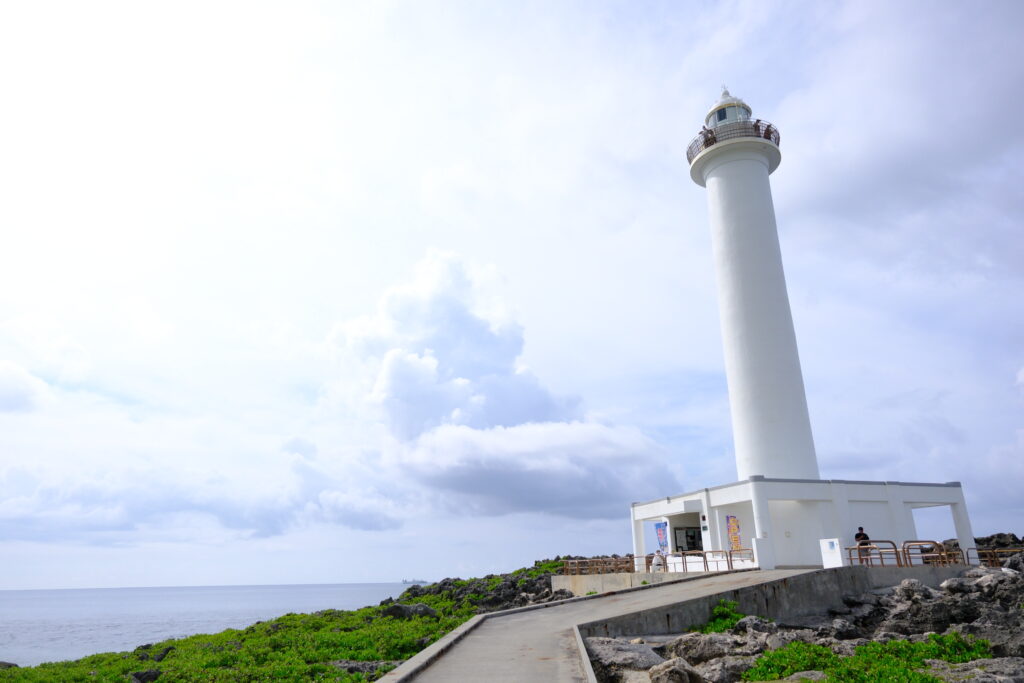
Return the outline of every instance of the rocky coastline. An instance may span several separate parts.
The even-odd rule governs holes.
[[[533,567],[471,579],[446,578],[430,585],[410,585],[399,598],[351,612],[328,610],[308,615],[288,615],[242,629],[140,646],[130,653],[104,653],[79,660],[22,668],[0,662],[0,680],[76,680],[81,676],[133,681],[190,680],[231,673],[303,680],[372,681],[443,636],[472,615],[571,598],[569,591],[551,591],[551,577],[560,572],[563,560],[589,558],[568,556],[535,562]],[[587,646],[600,681],[707,681],[713,683],[737,681],[763,656],[797,642],[826,647],[834,654],[849,658],[861,645],[901,640],[921,643],[932,633],[981,638],[991,643],[990,657],[962,663],[930,662],[925,681],[1024,681],[1024,554],[1007,559],[1005,569],[968,568],[935,590],[910,579],[888,589],[844,597],[844,607],[789,623],[776,623],[753,616],[744,617],[723,633],[692,633],[624,639],[588,639]],[[990,547],[1020,547],[1021,541],[1012,533],[977,539]],[[824,679],[824,671],[797,671],[790,679]],[[355,642],[378,643],[372,647],[347,645]],[[310,650],[310,642],[323,642],[321,649]],[[277,654],[263,662],[268,647]]]
[[[291,614],[242,629],[142,645],[129,652],[96,654],[79,660],[48,663],[30,667],[0,661],[0,681],[121,680],[138,683],[165,680],[327,680],[349,683],[373,681],[440,638],[473,615],[573,597],[569,591],[551,591],[551,577],[560,571],[564,560],[582,557],[556,557],[513,572],[469,579],[447,578],[429,585],[412,584],[396,599],[386,599],[376,606],[346,611],[329,609],[311,614]]]
[[[843,597],[844,606],[819,615],[778,623],[747,615],[722,633],[689,632],[676,635],[623,638],[588,638],[586,644],[598,680],[604,683],[732,683],[742,680],[770,680],[746,675],[763,656],[798,642],[822,648],[841,658],[854,657],[865,644],[898,641],[925,643],[935,641],[934,634],[960,644],[987,640],[990,657],[952,663],[930,658],[908,678],[890,679],[919,681],[1024,682],[1024,552],[1005,560],[1003,568],[969,567],[934,590],[914,579],[904,579],[899,585],[862,594]],[[790,673],[782,680],[844,680],[828,676],[826,671],[812,669]]]

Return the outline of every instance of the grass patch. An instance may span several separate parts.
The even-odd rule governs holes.
[[[780,680],[800,671],[817,670],[825,672],[828,681],[847,683],[868,683],[876,681],[892,681],[900,683],[934,683],[941,680],[918,670],[924,667],[926,659],[937,659],[957,663],[991,657],[990,644],[986,641],[954,633],[947,635],[931,634],[927,640],[917,643],[907,641],[873,642],[857,647],[852,657],[840,657],[824,646],[796,642],[761,656],[752,668],[743,674],[744,681]]]
[[[702,633],[719,633],[730,629],[735,626],[737,622],[745,616],[747,616],[737,611],[738,603],[734,601],[727,601],[721,598],[717,605],[712,608],[711,617],[708,623],[696,630]]]
[[[512,574],[524,578],[535,578],[547,574],[560,574],[565,562],[561,560],[550,560],[543,562],[537,561],[533,568],[523,568],[515,570]]]

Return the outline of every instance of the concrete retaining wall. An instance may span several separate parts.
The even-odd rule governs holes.
[[[936,588],[945,580],[959,575],[968,568],[962,566],[933,566],[924,565],[911,567],[875,567],[871,568],[855,567],[857,569],[866,569],[873,587],[878,588],[896,585],[905,578],[914,578],[931,587]]]
[[[821,570],[766,583],[620,616],[610,619],[578,625],[581,636],[621,636],[667,634],[679,633],[707,622],[712,609],[720,599],[736,601],[740,612],[780,620],[815,614],[825,614],[829,608],[842,606],[842,597],[866,592],[876,588],[898,584],[904,578],[915,578],[933,587],[963,571],[964,567],[946,567],[872,568],[857,566]]]
[[[705,572],[671,573],[667,572],[657,573],[638,573],[626,573],[564,576],[560,575],[552,576],[552,590],[566,589],[572,592],[574,596],[582,596],[598,593],[603,593],[622,590],[628,588],[693,578],[705,575]]]

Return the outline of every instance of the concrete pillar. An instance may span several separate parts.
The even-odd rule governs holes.
[[[702,531],[702,541],[704,545],[704,550],[720,550],[724,548],[719,521],[719,515],[712,510],[709,491],[706,487],[702,493],[702,498],[703,510],[701,514],[706,518],[701,521]],[[703,532],[703,526],[707,526],[708,530]]]
[[[959,495],[960,501],[950,506],[957,538],[961,548],[964,551],[966,559],[967,550],[976,546],[973,533],[965,502],[961,488]]]
[[[631,507],[631,521],[632,535],[633,553],[635,560],[635,567],[636,571],[642,571],[646,568],[644,559],[645,553],[644,547],[643,524],[643,520],[638,520],[633,517],[633,510]]]
[[[837,528],[828,529],[824,530],[826,537],[837,537],[845,548],[854,544],[854,533],[851,526],[847,488],[845,484],[834,482],[830,484],[834,522]]]
[[[755,530],[754,537],[761,539],[768,539],[773,541],[772,524],[767,498],[764,494],[762,477],[752,477],[749,485],[750,491]]]
[[[903,542],[909,540],[917,540],[916,525],[913,516],[911,507],[906,503],[903,491],[897,482],[886,482],[886,491],[892,528],[892,532],[895,537],[891,539],[899,546]]]
[[[751,543],[759,569],[774,569],[776,565],[774,546],[775,542],[768,502],[764,489],[763,476],[752,476],[749,483],[755,530]]]
[[[765,570],[777,568],[771,539],[753,538],[752,548],[755,556],[755,561],[759,569]]]

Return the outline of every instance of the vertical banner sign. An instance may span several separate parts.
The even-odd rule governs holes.
[[[668,548],[667,531],[667,522],[655,522],[655,527],[659,548],[664,552]]]
[[[731,515],[727,515],[726,518],[727,531],[730,543],[731,550],[737,550],[742,548],[740,534],[740,526],[738,517]]]

